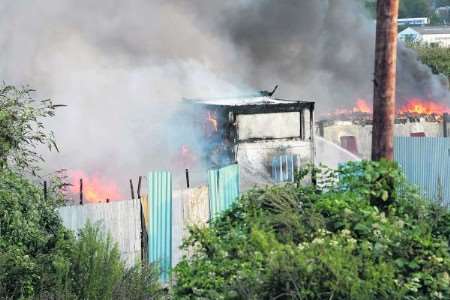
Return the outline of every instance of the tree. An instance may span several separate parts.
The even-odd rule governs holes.
[[[450,6],[450,0],[436,0],[435,2],[436,8],[444,6]]]
[[[441,74],[450,79],[450,48],[428,47],[429,46],[412,45],[419,55],[421,61],[432,69],[433,73],[437,74]]]
[[[50,149],[57,147],[52,132],[45,129],[43,119],[53,116],[56,108],[61,105],[54,105],[51,100],[36,101],[32,97],[33,90],[26,88],[21,89],[11,86],[2,86],[0,90],[0,299],[156,299],[164,295],[158,282],[158,278],[152,266],[126,268],[120,257],[116,244],[97,227],[87,224],[76,240],[73,233],[65,228],[57,212],[57,208],[62,202],[61,193],[51,188],[45,196],[42,187],[33,183],[30,174],[25,175],[23,171],[36,172],[38,161],[44,161],[36,149],[38,145],[47,144]]]
[[[53,132],[45,129],[43,119],[54,116],[56,107],[64,106],[55,104],[49,99],[37,101],[33,97],[34,90],[27,88],[23,88],[19,89],[13,86],[7,85],[3,85],[0,89],[0,168],[4,168],[12,166],[20,170],[30,171],[35,174],[37,167],[37,163],[43,160],[41,155],[36,151],[36,147],[42,144],[46,144],[50,150],[53,148],[58,149],[55,142]]]
[[[399,17],[402,18],[425,17],[430,16],[432,12],[431,10],[430,1],[426,0],[402,0],[400,1],[399,12]]]
[[[50,195],[45,199],[41,188],[36,186],[28,180],[6,168],[0,168],[0,295],[15,299],[31,297],[43,291],[48,290],[58,291],[63,290],[67,279],[62,275],[70,264],[68,259],[70,250],[73,245],[73,235],[63,227],[56,210],[57,200]]]

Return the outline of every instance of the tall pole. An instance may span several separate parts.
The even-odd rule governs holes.
[[[132,200],[135,199],[134,188],[132,179],[129,179],[130,186],[131,198]]]
[[[80,193],[79,194],[80,201],[80,205],[83,205],[83,200],[84,202],[83,195],[83,180],[81,177],[80,179],[79,183],[80,181],[79,189]]]
[[[372,160],[378,160],[382,159],[393,160],[393,147],[394,133],[395,111],[396,83],[397,40],[397,20],[398,16],[399,0],[377,0],[377,19],[376,34],[375,57],[375,65],[373,121],[372,146]]]

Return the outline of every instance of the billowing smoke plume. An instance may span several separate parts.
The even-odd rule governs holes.
[[[231,1],[215,0],[170,1],[148,0],[43,0],[39,1],[8,0],[0,2],[0,51],[0,79],[11,84],[28,84],[39,90],[39,97],[51,97],[58,103],[68,104],[49,125],[55,130],[61,153],[48,155],[48,161],[52,168],[82,169],[88,172],[96,171],[116,178],[125,184],[128,177],[146,173],[150,169],[166,167],[176,156],[174,131],[170,129],[177,125],[177,116],[173,115],[182,97],[202,97],[234,95],[262,89],[270,89],[276,84],[280,85],[279,97],[313,100],[317,102],[319,112],[339,107],[352,106],[357,98],[371,98],[372,92],[374,33],[374,21],[367,17],[359,1],[347,0],[262,1],[250,0]],[[401,47],[399,58],[399,100],[414,96],[430,96],[441,100],[448,99],[446,81],[432,74],[428,68],[420,64],[412,51]]]

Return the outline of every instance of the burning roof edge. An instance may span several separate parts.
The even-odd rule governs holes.
[[[258,94],[253,95],[222,98],[209,98],[203,99],[183,98],[183,102],[184,101],[191,104],[210,106],[233,107],[248,106],[259,106],[264,105],[268,106],[275,105],[314,105],[314,102],[310,101],[295,100],[291,100],[276,98],[266,95]]]

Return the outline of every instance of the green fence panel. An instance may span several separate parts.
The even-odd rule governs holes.
[[[218,215],[225,210],[228,209],[239,196],[240,190],[240,175],[239,166],[237,164],[217,169],[208,170],[208,188],[210,219]]]
[[[158,264],[160,270],[160,280],[165,283],[169,281],[170,277],[172,258],[172,178],[171,173],[163,171],[150,172],[148,176],[148,202],[149,215],[148,230],[148,244],[149,262]]]

